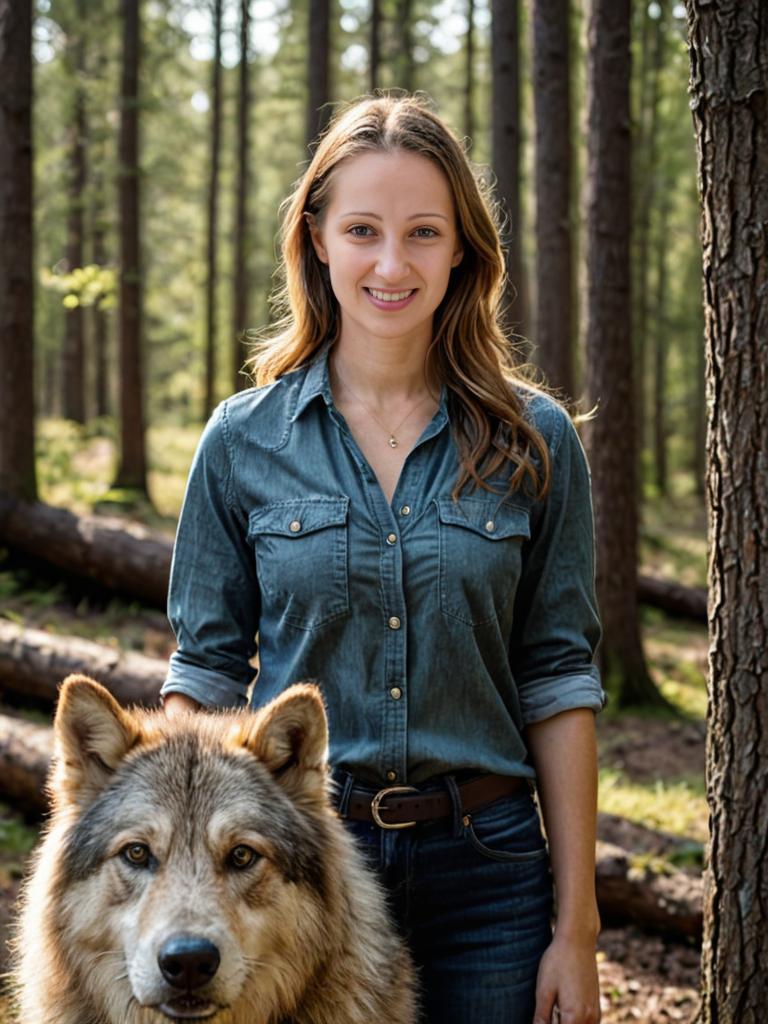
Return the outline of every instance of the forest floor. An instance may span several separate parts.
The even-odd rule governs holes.
[[[687,859],[674,861],[677,869],[700,875],[707,836],[708,811],[704,783],[707,647],[706,627],[672,620],[652,610],[642,610],[643,640],[651,673],[667,699],[680,710],[678,719],[657,713],[617,711],[609,705],[597,718],[600,770],[598,839],[618,844],[640,859],[668,859],[669,851],[648,843],[648,827],[689,841]],[[597,944],[603,1024],[665,1024],[672,1021],[693,1024],[699,1007],[699,946],[629,926],[604,926]],[[92,593],[82,593],[54,578],[42,580],[13,565],[0,549],[0,614],[20,623],[57,633],[72,634],[163,658],[173,650],[173,639],[163,613],[117,598],[99,601]],[[706,572],[705,529],[702,500],[690,494],[677,494],[671,499],[646,502],[641,538],[642,571],[692,585],[704,585]],[[87,511],[104,491],[112,469],[111,447],[101,438],[85,439],[76,433],[64,434],[55,423],[40,430],[43,500]],[[153,495],[156,512],[141,518],[156,528],[172,530],[197,433],[176,431],[149,440],[159,462]],[[37,837],[36,830],[0,802],[0,976],[6,968],[8,924],[29,853]],[[0,984],[0,1024],[10,1024],[8,1005]]]

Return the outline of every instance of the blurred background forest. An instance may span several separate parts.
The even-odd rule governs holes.
[[[466,143],[480,175],[497,186],[509,256],[508,320],[527,356],[584,409],[594,392],[584,385],[590,363],[587,261],[589,48],[586,3],[561,4],[567,41],[566,158],[551,161],[568,179],[566,212],[560,222],[572,259],[565,290],[551,291],[542,266],[541,198],[543,104],[547,80],[545,51],[534,54],[534,4],[485,0],[336,0],[332,4],[303,0],[145,0],[140,11],[141,60],[129,27],[134,0],[37,0],[33,27],[35,232],[34,334],[37,498],[82,517],[107,513],[171,539],[193,451],[211,406],[247,382],[240,372],[249,340],[268,324],[278,257],[279,205],[307,163],[309,141],[333,105],[377,88],[423,90]],[[630,215],[631,288],[626,311],[634,372],[635,476],[631,502],[639,521],[638,572],[667,593],[661,602],[646,588],[637,613],[653,700],[615,700],[598,720],[601,749],[601,840],[625,851],[627,885],[649,886],[666,877],[678,887],[669,899],[699,907],[687,936],[664,920],[621,919],[601,937],[604,1022],[690,1020],[697,1001],[700,877],[707,824],[703,771],[707,644],[704,588],[706,581],[704,346],[695,140],[689,107],[686,14],[683,4],[632,0],[629,129],[632,185],[623,198]],[[28,630],[94,641],[122,659],[127,651],[153,660],[156,677],[174,645],[158,601],[116,594],[42,564],[0,537],[0,618],[18,631],[0,638],[0,661],[20,667]],[[131,219],[134,231],[133,297],[138,370],[128,372],[120,343],[120,266],[131,247],[124,234]],[[13,891],[31,835],[7,808],[0,817],[6,893]],[[567,371],[550,359],[551,312],[563,314]],[[3,672],[0,694],[15,722],[24,703]],[[132,177],[140,187],[140,215],[125,217],[125,182]],[[139,470],[126,465],[126,447],[147,440]],[[126,93],[126,68],[133,58],[138,74],[138,99]],[[125,136],[126,110],[136,114],[135,151]]]

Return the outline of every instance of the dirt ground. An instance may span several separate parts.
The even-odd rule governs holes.
[[[666,1024],[670,1022],[694,1023],[698,1005],[700,949],[664,936],[648,934],[633,926],[623,928],[605,927],[599,937],[597,953],[601,992],[601,1024]],[[704,728],[693,724],[663,722],[624,716],[616,722],[597,716],[601,762],[620,766],[629,777],[636,780],[704,774]],[[665,853],[665,847],[680,841],[669,836],[668,844],[654,832],[607,814],[600,814],[598,828],[599,838],[638,852]],[[12,906],[18,890],[22,868],[19,858],[0,851],[0,945],[4,948]],[[5,956],[0,955],[0,974],[6,969]],[[0,1024],[3,1020],[3,1002],[0,998]]]

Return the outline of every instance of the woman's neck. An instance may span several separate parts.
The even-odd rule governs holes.
[[[439,392],[439,385],[426,379],[426,347],[396,340],[384,344],[372,345],[368,348],[345,342],[343,336],[334,344],[330,357],[331,381],[333,387],[334,378],[350,390],[373,403],[382,404],[393,399],[408,400],[427,393],[435,395]]]

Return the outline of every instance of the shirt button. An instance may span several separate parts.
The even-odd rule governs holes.
[[[400,510],[400,516],[407,516],[410,514],[411,510],[410,506],[406,505],[403,505]]]
[[[388,545],[392,546],[396,544],[397,540],[397,535],[391,532],[386,539]]]
[[[398,687],[394,687],[390,689],[390,694],[393,700],[397,700],[401,699],[402,694],[402,690]]]
[[[290,523],[289,528],[291,532],[296,533],[301,530],[301,521],[295,520]]]
[[[485,523],[485,530],[489,532],[494,532],[495,528],[495,523],[492,519]]]
[[[393,782],[397,780],[397,773],[391,770],[386,773],[386,777],[389,782]]]
[[[393,630],[398,630],[401,626],[401,620],[396,616],[391,616],[388,621],[389,628]]]

